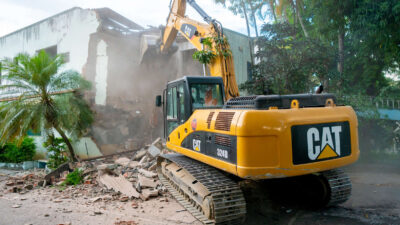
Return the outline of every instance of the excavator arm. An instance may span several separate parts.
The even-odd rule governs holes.
[[[202,39],[209,37],[223,37],[222,27],[218,22],[206,14],[194,0],[173,0],[173,1],[170,7],[170,13],[167,20],[167,24],[162,37],[161,52],[165,52],[170,48],[178,33],[179,32],[191,43],[199,50],[203,49]],[[209,65],[211,76],[222,77],[225,89],[225,95],[227,100],[234,97],[238,97],[239,93],[234,70],[234,64],[232,56],[226,56],[218,55]],[[206,24],[193,20],[184,16],[186,9],[186,3],[189,3],[203,18],[208,23]],[[222,44],[213,42],[212,51],[216,53],[216,47],[220,48],[226,51],[230,48],[228,44]],[[219,44],[222,46],[217,46]]]

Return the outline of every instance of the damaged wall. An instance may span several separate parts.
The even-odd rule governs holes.
[[[92,134],[95,141],[104,154],[109,154],[119,151],[131,150],[149,143],[155,138],[163,135],[163,126],[162,109],[155,107],[155,96],[161,94],[167,83],[183,75],[189,69],[183,70],[181,67],[193,64],[191,74],[201,74],[202,65],[193,63],[192,57],[178,50],[173,55],[159,55],[155,54],[142,60],[140,56],[141,37],[146,31],[131,34],[127,36],[104,31],[92,34],[90,39],[88,60],[84,70],[83,76],[94,84],[93,90],[87,95],[96,114],[96,120],[93,126]],[[99,46],[107,46],[106,56],[108,60],[104,63],[103,58],[99,57]],[[103,102],[99,102],[98,93],[98,88],[105,88],[107,94]],[[106,85],[98,84],[106,78]],[[99,72],[99,66],[104,68]]]
[[[95,121],[89,135],[75,144],[78,155],[84,158],[130,150],[138,149],[158,137],[163,135],[163,119],[162,108],[155,108],[155,96],[162,93],[168,81],[174,80],[185,75],[203,75],[202,65],[191,58],[195,48],[188,42],[178,35],[177,42],[177,50],[167,55],[149,54],[142,58],[142,36],[149,34],[157,36],[161,34],[161,30],[154,28],[145,29],[108,8],[96,9],[89,9],[73,8],[44,20],[0,38],[0,58],[13,57],[20,52],[25,52],[33,54],[42,49],[59,54],[65,54],[68,61],[64,68],[76,70],[92,83],[92,90],[86,93],[85,97],[95,113]],[[233,50],[234,54],[239,49],[236,45]],[[237,71],[242,74],[243,66]],[[230,38],[235,37],[235,33],[230,34]],[[238,82],[245,80],[239,76]],[[242,36],[234,41],[243,40]],[[247,60],[240,56],[240,61]],[[242,64],[235,62],[235,67]]]

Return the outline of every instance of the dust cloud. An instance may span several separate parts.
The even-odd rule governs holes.
[[[167,54],[160,55],[154,45],[141,57],[141,37],[145,34],[161,34],[160,29],[152,29],[132,34],[128,36],[101,32],[93,33],[90,38],[88,59],[83,71],[83,76],[94,84],[92,89],[87,95],[90,104],[96,113],[91,135],[103,154],[111,154],[120,151],[137,149],[159,137],[163,137],[163,119],[162,108],[155,107],[155,97],[162,94],[168,81],[174,80],[185,75],[201,74],[202,68],[200,64],[193,62],[191,55],[192,50],[177,50]],[[106,105],[95,104],[96,87],[95,82],[96,71],[97,45],[102,39],[107,45],[108,65],[106,91]]]

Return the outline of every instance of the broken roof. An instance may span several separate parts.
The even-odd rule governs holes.
[[[96,12],[99,20],[102,26],[112,30],[116,30],[125,33],[130,33],[145,29],[143,27],[121,15],[114,11],[109,8],[83,9],[79,7],[74,7],[69,9],[32,24],[0,37],[0,39],[7,37],[20,32],[27,29],[38,25],[44,22],[46,22],[57,17],[61,15],[67,14],[75,10],[92,10]]]

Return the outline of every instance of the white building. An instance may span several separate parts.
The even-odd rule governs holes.
[[[142,61],[142,47],[143,35],[160,34],[160,29],[156,28],[146,29],[111,10],[107,8],[95,9],[83,9],[75,7],[16,31],[0,38],[0,59],[7,57],[11,58],[22,52],[34,54],[42,49],[52,55],[63,53],[67,62],[64,68],[78,71],[88,80],[92,82],[93,88],[86,96],[96,114],[94,123],[90,134],[77,143],[76,150],[81,157],[95,156],[138,148],[149,142],[154,138],[162,135],[162,112],[154,106],[155,95],[161,94],[168,81],[186,75],[202,74],[202,66],[191,58],[194,51],[182,37],[177,40],[178,50],[166,56],[153,56]],[[248,46],[238,46],[232,45],[233,57],[241,60],[235,61],[235,66],[239,83],[247,80],[247,66],[249,58]],[[247,37],[228,30],[228,37],[235,40],[233,44],[248,42]],[[37,136],[38,142],[42,141],[43,137]],[[37,144],[40,149],[42,144]]]

